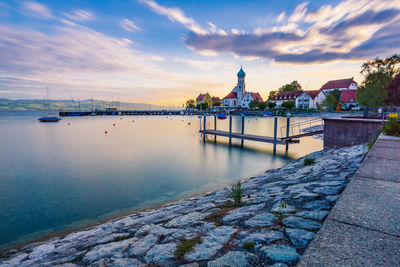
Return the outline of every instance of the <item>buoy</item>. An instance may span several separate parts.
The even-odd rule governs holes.
[[[113,123],[113,126],[115,126],[115,123]]]
[[[188,125],[192,124],[190,123],[189,121]]]
[[[132,123],[134,123],[134,120],[132,120]]]
[[[109,133],[107,132],[109,131],[105,131],[105,134]]]

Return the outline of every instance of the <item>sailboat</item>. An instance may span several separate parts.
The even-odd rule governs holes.
[[[48,96],[48,86],[46,89],[47,93],[46,102],[47,116],[42,117],[38,119],[41,122],[57,122],[61,119],[53,113],[49,113],[49,109]]]

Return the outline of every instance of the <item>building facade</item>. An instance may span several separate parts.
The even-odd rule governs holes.
[[[207,103],[208,105],[208,107],[212,107],[212,98],[209,94],[208,91],[207,93],[203,94],[200,93],[198,97],[196,99],[196,105],[202,104],[203,103]]]

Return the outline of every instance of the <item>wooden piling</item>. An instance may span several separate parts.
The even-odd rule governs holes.
[[[206,140],[206,115],[204,115],[203,126],[204,131],[203,134],[203,142],[207,141]]]
[[[244,134],[244,128],[245,120],[245,116],[242,116],[242,132],[240,133]],[[244,140],[244,139],[241,139],[241,145],[243,148]]]
[[[274,129],[273,144],[273,152],[275,155],[276,151],[277,137],[277,119],[278,119],[276,115],[274,118]]]
[[[214,114],[214,130],[217,130],[217,116],[218,115]],[[214,142],[216,142],[217,137],[215,134]]]
[[[287,116],[287,120],[286,131],[286,137],[288,137],[290,133],[289,129],[290,125],[290,116]],[[288,148],[289,144],[290,143],[286,142],[286,151],[288,151]]]
[[[229,118],[229,144],[231,147],[232,135],[232,114]]]

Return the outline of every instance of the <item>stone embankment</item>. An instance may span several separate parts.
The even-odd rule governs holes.
[[[50,266],[60,264],[67,266],[192,266],[290,266],[297,263],[308,244],[314,237],[331,208],[359,166],[367,150],[365,144],[351,147],[312,153],[309,157],[315,158],[315,164],[304,166],[302,158],[279,169],[272,170],[241,183],[245,194],[241,205],[234,205],[230,200],[231,189],[229,188],[172,203],[160,208],[141,212],[62,237],[58,237],[43,243],[29,245],[18,251],[9,251],[0,260],[0,266]]]

